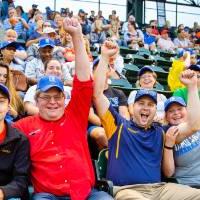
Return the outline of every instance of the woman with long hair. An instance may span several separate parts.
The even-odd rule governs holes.
[[[13,83],[12,75],[10,71],[9,66],[5,63],[1,61],[0,62],[0,83],[5,85],[9,90],[11,96],[10,105],[10,110],[8,114],[7,115],[7,119],[10,121],[12,121],[22,117],[24,114],[24,109],[22,100],[15,89],[15,87]]]

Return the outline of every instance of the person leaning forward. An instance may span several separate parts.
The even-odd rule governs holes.
[[[200,190],[177,184],[171,183],[165,183],[161,182],[161,167],[163,147],[164,137],[164,128],[158,123],[152,122],[156,112],[157,96],[157,92],[150,90],[138,90],[133,107],[133,111],[132,120],[129,121],[119,115],[113,108],[103,93],[107,64],[110,56],[116,53],[116,45],[108,40],[101,48],[101,59],[94,75],[94,102],[97,112],[100,117],[108,138],[108,145],[109,153],[108,157],[107,178],[114,182],[114,196],[116,200],[183,200],[200,200]],[[195,83],[196,75],[190,70],[183,73],[181,79],[182,83],[186,85],[190,94],[193,94],[193,99],[190,98],[193,108],[196,108],[196,112],[191,115],[192,119],[178,125],[178,129],[179,133],[175,141],[179,143],[186,137],[188,137],[187,133],[188,127],[199,130],[199,122],[200,118],[198,109],[200,109],[197,86]],[[192,112],[192,109],[187,111]]]
[[[31,151],[30,155],[32,164],[31,173],[31,179],[34,189],[33,200],[50,199],[61,199],[82,200],[103,199],[108,200],[112,199],[109,195],[103,192],[98,192],[92,189],[95,182],[93,168],[89,153],[86,134],[89,110],[92,98],[93,88],[93,82],[90,76],[90,66],[84,46],[80,24],[78,23],[77,19],[73,19],[66,18],[64,21],[64,28],[72,37],[75,53],[75,74],[70,102],[65,109],[65,100],[63,84],[61,80],[54,76],[46,76],[41,78],[37,85],[37,91],[35,97],[36,103],[39,110],[39,114],[21,120],[15,123],[14,126],[21,130],[29,139],[31,146]]]

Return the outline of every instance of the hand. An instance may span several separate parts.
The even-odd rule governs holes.
[[[187,70],[186,70],[181,73],[180,80],[186,87],[195,86],[197,86],[197,75],[195,71],[189,69]]]
[[[103,45],[101,47],[101,56],[108,59],[114,56],[118,53],[119,49],[118,45],[115,43],[111,41],[107,40],[108,41],[105,41]]]
[[[1,188],[0,191],[0,200],[3,200],[4,198],[4,194]]]
[[[71,36],[78,35],[82,34],[82,29],[80,24],[76,18],[70,18],[66,17],[63,22],[64,27],[65,31],[71,35]]]
[[[179,133],[178,130],[179,129],[175,126],[173,126],[169,128],[165,135],[165,145],[169,147],[173,147],[175,144],[176,138]]]

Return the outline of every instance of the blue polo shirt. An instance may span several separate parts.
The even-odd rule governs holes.
[[[129,121],[120,116],[110,104],[108,111],[101,118],[102,123],[107,135],[109,143],[109,156],[107,171],[107,178],[113,181],[114,185],[122,186],[124,185],[139,184],[156,183],[161,181],[161,165],[163,146],[163,137],[164,133],[163,129],[161,125],[157,123],[153,123],[152,126],[147,129],[142,128],[137,126],[133,121]]]
[[[150,35],[146,33],[144,33],[144,43],[150,45],[156,41],[155,37]]]

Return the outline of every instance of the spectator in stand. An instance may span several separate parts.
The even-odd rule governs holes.
[[[8,8],[10,7],[14,7],[14,0],[2,0],[0,4],[2,4],[1,7],[1,17],[2,21],[6,19],[7,17],[8,19]]]
[[[93,10],[91,10],[91,14],[89,18],[90,22],[91,22],[91,25],[95,20],[96,16],[95,15],[95,11]]]
[[[14,41],[13,42],[7,41],[3,41],[5,42],[0,43],[0,53],[2,57],[3,62],[9,65],[10,69],[18,70],[19,71],[24,72],[25,68],[25,67],[24,63],[17,62],[15,58],[15,54],[18,48],[19,51],[21,48],[19,44],[20,43],[18,43]]]
[[[72,78],[68,72],[68,80],[64,80],[62,65],[59,61],[54,59],[47,60],[44,66],[45,74],[43,75],[48,76],[52,75],[57,77],[63,81],[68,81],[72,82]],[[37,85],[33,85],[35,86],[31,86],[26,93],[24,99],[24,108],[28,115],[34,115],[39,113],[39,110],[36,104],[36,102],[34,98],[37,91]],[[71,96],[71,87],[67,86],[64,86],[65,102],[65,106],[67,106],[70,100]],[[65,76],[66,78],[66,73]]]
[[[128,46],[130,48],[135,49],[139,49],[139,42],[144,43],[144,36],[141,30],[137,29],[136,26],[135,22],[129,22],[128,25],[128,31],[124,33],[124,41],[127,47]]]
[[[26,22],[28,21],[28,17],[27,13],[25,13],[22,6],[18,6],[15,8],[18,16],[19,17],[23,18]]]
[[[137,25],[135,21],[135,17],[132,15],[131,15],[128,17],[128,21],[123,23],[122,29],[122,33],[128,32],[128,24],[130,23],[135,22],[137,28]]]
[[[200,184],[200,178],[199,174],[200,164],[199,152],[200,148],[200,127],[199,129],[192,125],[188,128],[188,132],[191,136],[183,139],[181,143],[176,144],[176,138],[179,133],[177,132],[176,126],[187,121],[191,119],[191,115],[196,115],[198,111],[199,105],[193,106],[191,102],[199,102],[199,82],[198,78],[199,70],[197,73],[194,71],[192,72],[196,75],[192,78],[193,80],[192,85],[190,84],[188,88],[185,88],[185,94],[188,102],[187,107],[185,101],[180,97],[172,97],[166,101],[165,109],[166,115],[166,119],[169,124],[167,128],[169,128],[166,134],[165,145],[169,148],[165,148],[164,153],[164,161],[163,165],[164,169],[164,175],[168,177],[172,177],[176,179],[178,183],[188,185],[199,188]],[[193,112],[188,112],[191,108]],[[190,93],[192,89],[192,94]]]
[[[153,90],[157,82],[156,80],[157,78],[157,74],[153,71],[153,67],[147,66],[142,67],[138,73],[138,81],[135,83],[138,84],[138,88],[144,89]],[[167,99],[163,94],[157,93],[157,109],[156,114],[154,118],[154,122],[155,121],[163,123],[165,114],[164,111],[164,104]],[[135,90],[131,92],[128,98],[128,104],[129,112],[131,116],[134,115],[134,104],[137,91],[138,90]]]
[[[0,159],[1,164],[0,167],[0,199],[13,200],[19,199],[22,200],[28,200],[28,178],[30,166],[30,155],[29,157],[30,150],[30,146],[28,141],[26,137],[18,130],[12,127],[8,123],[5,118],[8,111],[9,111],[10,99],[11,98],[10,93],[7,87],[1,84],[0,85],[0,102],[1,106],[0,123],[0,152],[1,150]]]
[[[8,122],[10,122],[15,121],[23,117],[24,117],[25,113],[24,112],[24,108],[22,100],[19,95],[15,89],[15,86],[14,86],[12,73],[9,68],[9,66],[5,63],[1,61],[0,62],[0,84],[1,84],[5,85],[8,89],[10,93],[10,102],[9,106],[10,108],[6,116],[7,123]]]
[[[39,20],[36,22],[37,26],[36,25],[35,30],[30,36],[28,39],[28,41],[26,43],[26,47],[28,47],[34,44],[37,44],[41,38],[43,34],[43,26],[44,22],[43,20]]]
[[[54,76],[46,76],[40,79],[37,86],[37,92],[35,98],[39,111],[39,115],[32,116],[16,122],[14,126],[23,132],[28,138],[31,144],[31,153],[30,155],[32,164],[31,177],[32,182],[35,192],[33,196],[34,200],[46,199],[50,200],[52,198],[56,200],[62,199],[83,200],[87,199],[89,200],[100,199],[109,200],[113,199],[106,192],[99,192],[93,188],[95,181],[94,173],[92,163],[90,157],[86,136],[87,124],[89,110],[92,98],[93,87],[88,58],[84,46],[82,36],[81,27],[77,19],[73,19],[66,18],[64,22],[64,29],[72,36],[76,57],[76,75],[73,82],[72,97],[68,106],[65,109],[65,100],[63,84],[60,79]]]
[[[151,28],[151,35],[156,37],[156,41],[160,36],[159,31],[157,27],[158,23],[157,25],[157,20],[151,20],[149,24],[150,24]]]
[[[100,19],[96,19],[92,25],[92,31],[90,35],[90,41],[91,45],[97,44],[98,48],[99,46],[99,44],[103,44],[103,43],[106,39],[106,35],[104,29],[105,27],[103,23],[102,19],[98,18]]]
[[[55,46],[53,41],[47,38],[46,38],[39,40],[39,58],[35,58],[30,61],[27,61],[26,65],[25,74],[28,78],[32,79],[32,82],[37,83],[40,78],[44,75],[44,63],[48,60],[52,58],[53,51],[54,47]]]
[[[79,21],[82,27],[82,31],[84,35],[89,35],[91,32],[91,26],[87,18],[87,13],[82,9],[80,9],[78,13]]]
[[[173,94],[173,96],[177,96],[182,98],[187,105],[188,99],[188,89],[184,87],[183,88],[177,89]],[[197,85],[199,93],[199,98],[200,96],[200,65],[196,64],[189,66],[189,68],[187,69],[193,70],[197,75]]]
[[[175,45],[174,44],[169,37],[169,33],[168,30],[165,29],[161,31],[161,36],[158,40],[157,44],[158,48],[160,48],[162,50],[173,51],[175,49]]]
[[[16,31],[11,29],[8,29],[5,34],[5,41],[12,42],[16,42],[18,37]],[[27,54],[25,50],[22,46],[19,46],[16,50],[14,57],[15,57],[15,61],[17,61],[17,59],[19,59],[23,61],[27,58]]]
[[[29,20],[28,24],[30,28],[29,29],[27,35],[28,33],[28,38],[34,33],[37,28],[38,24],[36,23],[40,20],[44,21],[44,19],[42,13],[40,11],[36,11],[32,19]]]
[[[147,25],[146,28],[146,32],[144,34],[144,47],[147,49],[151,50],[155,50],[156,48],[156,43],[155,45],[156,40],[155,36],[153,36],[151,35],[152,31],[152,27],[149,25]]]
[[[108,154],[107,179],[112,180],[114,185],[114,198],[117,200],[125,200],[136,199],[141,200],[146,199],[179,200],[199,200],[200,190],[173,183],[165,183],[161,182],[161,167],[163,151],[164,133],[164,127],[158,123],[153,123],[153,119],[156,112],[157,95],[155,91],[143,90],[138,90],[135,100],[134,107],[134,114],[129,121],[120,116],[113,108],[109,101],[103,93],[104,84],[106,77],[101,75],[106,73],[109,57],[116,53],[117,49],[115,45],[110,43],[101,49],[103,53],[102,60],[99,65],[94,76],[95,80],[94,89],[94,103],[108,138],[108,145],[109,149]],[[179,132],[176,139],[176,143],[182,142],[185,138],[190,136],[191,132],[187,132],[193,127],[198,130],[200,127],[200,110],[197,113],[194,109],[196,107],[200,108],[199,101],[194,100],[191,101],[191,107],[194,107],[190,111],[191,118],[185,122],[179,124],[177,128]],[[189,72],[182,75],[182,82],[190,88],[190,95],[191,99],[194,90],[193,81]],[[196,112],[195,115],[191,113]]]
[[[29,26],[26,21],[22,17],[18,17],[17,14],[16,9],[13,7],[9,7],[8,12],[9,18],[4,20],[3,25],[4,30],[13,29],[17,32],[19,38],[21,38],[25,40],[26,40],[26,31],[24,31],[24,29],[28,30],[29,28]]]
[[[177,33],[178,33],[178,37],[174,39],[174,44],[177,48],[181,48],[186,49],[184,48],[189,48],[193,47],[193,45],[190,41],[190,40],[186,38],[185,30],[183,29],[179,29]]]

